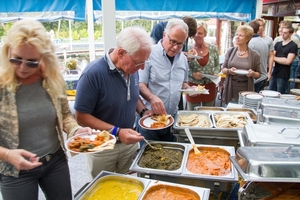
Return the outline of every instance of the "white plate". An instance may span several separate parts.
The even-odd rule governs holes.
[[[196,55],[198,54],[192,55],[194,54],[190,54],[186,52],[183,53],[187,56],[187,58],[197,59],[201,59],[203,57]]]
[[[65,142],[65,146],[67,150],[73,153],[80,154],[91,154],[100,152],[107,149],[113,149],[113,148],[112,144],[113,146],[116,142],[116,140],[115,136],[110,134],[110,140],[104,143],[109,144],[109,148],[107,148],[107,146],[102,147],[104,148],[99,149],[96,151],[80,152],[79,152],[69,149],[68,144],[73,141],[75,137],[88,138],[91,140],[95,140],[96,137],[99,132],[97,133],[90,135],[88,133],[84,133],[76,135],[70,138]]]
[[[245,75],[249,73],[248,70],[243,70],[237,69],[233,71],[235,73],[241,75]]]
[[[263,98],[264,96],[260,94],[249,94],[244,97],[246,97],[245,101],[250,101],[248,100],[252,101],[250,100],[255,100],[255,101]]]
[[[277,98],[275,97],[279,98],[281,94],[282,93],[276,92],[278,91],[267,90],[264,90],[260,91],[260,93],[261,94],[267,97],[272,97]]]
[[[192,89],[181,89],[180,91],[190,95],[203,94],[209,94],[208,90],[206,89],[202,90]]]
[[[149,130],[159,130],[164,129],[170,126],[174,123],[174,119],[171,115],[167,121],[167,125],[165,127],[157,128],[150,128],[151,124],[157,120],[155,120],[151,119],[151,116],[144,116],[146,117],[142,117],[139,121],[139,125],[143,128]]]

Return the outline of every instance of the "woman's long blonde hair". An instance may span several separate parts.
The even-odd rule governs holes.
[[[42,58],[41,62],[39,66],[39,70],[42,76],[47,82],[53,94],[57,97],[64,95],[66,86],[65,82],[61,73],[59,69],[59,63],[56,55],[55,54],[55,46],[51,41],[44,26],[38,21],[25,19],[27,20],[22,20],[15,23],[8,32],[3,45],[1,52],[0,80],[0,84],[2,88],[6,87],[10,91],[16,90],[19,84],[16,77],[14,69],[8,58],[10,49],[12,48],[16,48],[23,44],[30,45],[34,46],[40,53]]]

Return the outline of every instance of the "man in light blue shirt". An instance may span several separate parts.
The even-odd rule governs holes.
[[[139,80],[140,94],[145,101],[146,108],[157,114],[168,114],[174,117],[177,112],[181,93],[180,89],[189,87],[187,83],[188,77],[188,64],[186,56],[182,52],[182,47],[188,35],[188,27],[184,21],[180,19],[176,19],[169,21],[164,32],[163,37],[157,44],[153,46],[148,63],[146,63],[144,70],[139,70]],[[154,130],[146,130],[140,127],[137,122],[137,131],[141,133],[146,139],[150,140],[171,141],[176,141],[171,131],[170,127],[160,130],[152,131]],[[146,112],[140,113],[141,118]]]

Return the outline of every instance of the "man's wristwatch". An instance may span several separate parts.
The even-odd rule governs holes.
[[[142,110],[139,115],[141,116],[139,117],[143,117],[144,113],[149,109],[146,108],[142,109]]]

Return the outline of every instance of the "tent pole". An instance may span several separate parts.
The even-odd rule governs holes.
[[[87,15],[88,27],[89,49],[89,54],[90,62],[94,60],[95,60],[95,52],[94,35],[94,25],[93,4],[93,0],[86,0]]]
[[[69,40],[70,50],[73,51],[72,38],[72,29],[71,20],[69,20]]]
[[[102,11],[103,17],[102,19],[103,23],[102,33],[103,31],[104,45],[104,50],[106,53],[108,49],[115,47],[116,43],[116,19],[115,14],[116,16],[115,5],[115,0],[109,0],[111,1],[106,0],[102,0]]]

